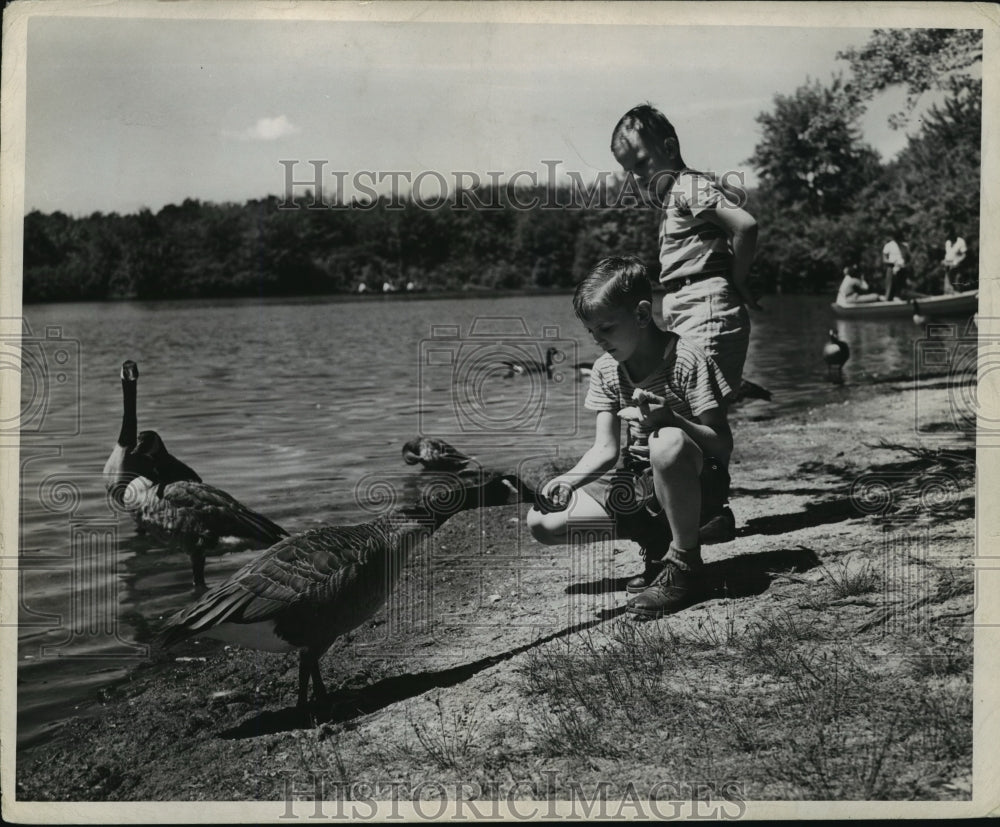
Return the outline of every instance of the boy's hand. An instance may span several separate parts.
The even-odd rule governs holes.
[[[676,414],[666,403],[666,399],[658,396],[646,390],[639,388],[634,391],[632,400],[636,405],[621,409],[618,413],[619,419],[636,422],[650,429],[654,428],[675,426],[677,422]]]
[[[750,291],[744,286],[736,285],[737,292],[738,292],[743,303],[749,308],[756,311],[764,312],[764,310]]]
[[[538,506],[540,511],[562,511],[569,506],[574,488],[570,482],[564,477],[556,477],[544,485],[540,492]]]

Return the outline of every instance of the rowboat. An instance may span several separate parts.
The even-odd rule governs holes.
[[[846,303],[834,302],[831,306],[836,317],[854,319],[869,318],[905,317],[918,312],[922,316],[958,316],[978,312],[978,289],[946,295],[929,296],[906,300],[898,299],[865,303]]]

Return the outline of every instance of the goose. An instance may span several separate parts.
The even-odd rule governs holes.
[[[500,363],[508,369],[506,375],[508,378],[514,375],[525,375],[535,373],[545,373],[548,378],[552,378],[553,365],[555,358],[560,352],[558,348],[551,346],[546,351],[544,363],[536,360],[527,359],[518,361],[505,360]]]
[[[205,556],[210,550],[218,553],[239,548],[266,548],[288,536],[288,532],[267,518],[249,509],[223,490],[185,476],[189,468],[170,454],[156,431],[146,431],[139,435],[136,447],[129,454],[132,469],[137,474],[127,487],[123,499],[125,508],[132,516],[139,530],[168,545],[183,547],[191,557],[194,586],[205,587],[204,574]]]
[[[772,397],[772,393],[767,389],[749,380],[743,379],[739,388],[732,400],[732,404],[738,403],[748,399],[757,399],[767,401],[771,401]]]
[[[202,478],[185,463],[170,454],[158,433],[151,430],[144,430],[138,434],[135,446],[130,458],[134,466],[141,464],[147,470],[150,466],[135,458],[144,457],[151,463],[152,471],[158,484],[167,484],[181,481],[202,482]]]
[[[412,439],[402,447],[402,455],[405,462],[410,465],[421,463],[425,469],[433,471],[456,471],[462,469],[470,462],[470,458],[443,440],[427,437]]]
[[[458,510],[509,504],[535,494],[514,475],[494,476],[478,486],[436,485],[426,490],[411,506],[395,509],[364,524],[315,528],[278,542],[223,583],[207,592],[195,603],[170,617],[157,639],[166,648],[192,637],[207,636],[261,651],[300,652],[297,708],[305,714],[310,678],[316,705],[327,697],[318,662],[335,640],[378,612],[392,590],[409,552]]]
[[[122,505],[123,494],[128,485],[136,476],[136,461],[132,453],[138,442],[145,440],[153,432],[146,431],[137,434],[137,386],[139,374],[137,364],[131,360],[126,360],[122,365],[120,372],[123,397],[123,412],[121,428],[115,445],[103,469],[103,478],[106,489],[118,506]],[[181,480],[201,481],[200,476],[185,464],[170,456],[172,463],[172,477],[170,481]]]
[[[828,330],[829,342],[824,346],[823,357],[828,369],[828,379],[835,383],[843,383],[843,365],[849,360],[850,352],[847,343],[839,339],[835,331]]]

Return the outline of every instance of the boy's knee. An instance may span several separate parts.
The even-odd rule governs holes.
[[[532,507],[527,514],[526,523],[532,535],[535,540],[544,544],[549,544],[553,543],[556,534],[550,520],[546,518],[550,516]]]
[[[702,454],[696,443],[681,429],[672,427],[661,429],[651,436],[649,442],[651,466],[664,473],[677,472],[689,472],[700,473]]]

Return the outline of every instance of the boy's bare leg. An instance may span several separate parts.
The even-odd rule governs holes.
[[[673,536],[673,545],[680,549],[695,549],[699,547],[699,519],[701,507],[701,486],[699,480],[703,464],[703,453],[694,441],[678,428],[664,428],[652,435],[649,440],[650,458],[656,495],[666,514]]]
[[[569,506],[562,511],[543,513],[534,508],[528,511],[527,524],[535,540],[545,544],[567,544],[570,536],[570,524],[575,521],[586,523],[592,528],[597,521],[607,520],[609,535],[612,533],[614,524],[604,506],[583,490],[579,489],[573,492]]]
[[[664,428],[650,438],[650,456],[656,493],[670,523],[674,538],[665,554],[662,569],[649,586],[629,602],[628,611],[637,616],[653,618],[678,611],[697,601],[704,592],[699,537],[699,515],[701,503],[701,488],[699,479],[703,463],[702,450],[679,428]]]

